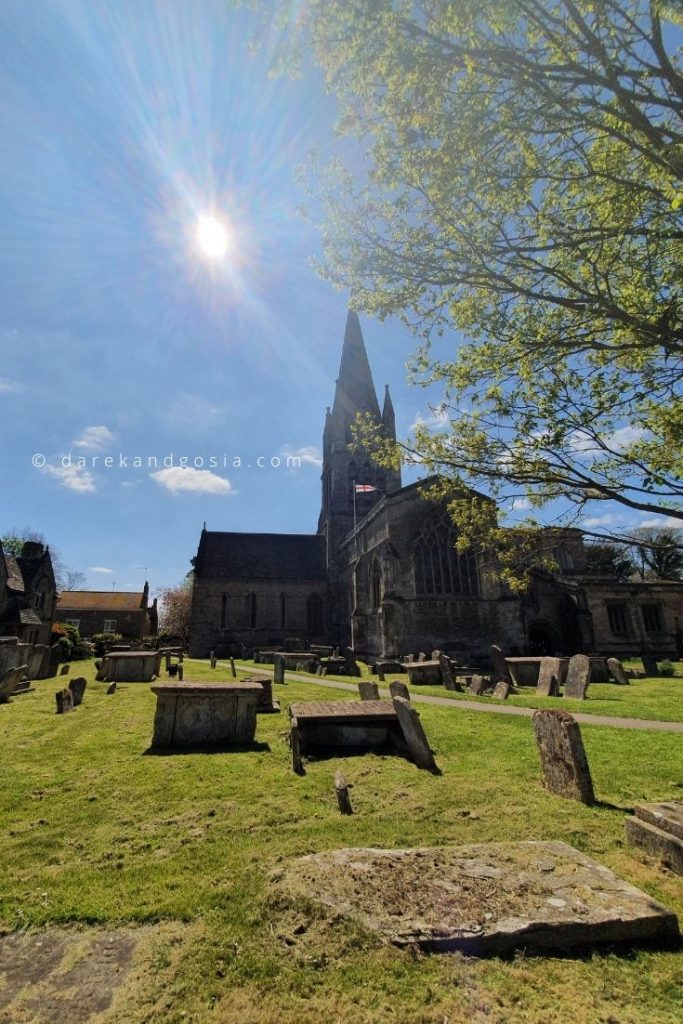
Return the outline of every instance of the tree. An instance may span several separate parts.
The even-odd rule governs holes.
[[[683,363],[683,78],[666,21],[681,21],[679,4],[640,0],[398,0],[382,3],[343,0],[308,0],[297,43],[322,69],[340,107],[339,129],[367,145],[365,164],[352,147],[345,164],[338,159],[314,171],[313,191],[324,207],[322,273],[351,293],[352,306],[383,318],[398,314],[422,339],[413,363],[413,381],[443,386],[445,429],[418,428],[397,452],[375,449],[385,459],[404,457],[446,477],[464,497],[467,486],[483,489],[504,505],[522,497],[537,510],[562,496],[580,513],[588,502],[610,500],[632,509],[683,519],[683,397],[681,390]],[[477,518],[459,501],[463,528]]]
[[[586,572],[590,575],[608,575],[620,580],[627,579],[636,572],[636,566],[627,549],[616,544],[604,543],[592,543],[586,546],[587,563]]]
[[[643,527],[634,531],[637,538],[633,548],[638,564],[638,568],[642,579],[651,578],[666,580],[681,580],[683,576],[683,530],[667,527]]]
[[[41,533],[28,527],[22,528],[13,527],[0,539],[4,552],[15,557],[21,555],[23,547],[26,542],[35,542],[47,547],[46,539]],[[86,581],[86,576],[82,571],[70,569],[65,565],[59,553],[55,548],[50,548],[50,555],[56,585],[59,590],[70,590],[79,589]]]
[[[86,575],[82,571],[70,569],[63,567],[61,575],[61,588],[65,590],[70,591],[82,589],[86,581]]]
[[[190,624],[193,581],[192,573],[176,586],[160,589],[160,632],[167,633],[179,638],[185,643],[188,636]]]

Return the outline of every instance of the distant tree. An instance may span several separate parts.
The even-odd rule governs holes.
[[[51,562],[58,590],[72,590],[81,588],[86,580],[85,574],[79,570],[68,569],[56,548],[50,547]],[[5,552],[15,557],[20,556],[25,542],[31,542],[40,543],[47,547],[47,542],[43,534],[29,527],[19,528],[13,527],[0,539]]]
[[[82,589],[86,581],[86,576],[82,571],[69,569],[64,567],[61,574],[61,584],[60,588],[69,591]]]
[[[638,565],[638,570],[642,579],[651,578],[666,580],[683,580],[683,530],[669,527],[638,528],[634,533],[637,539],[633,549]]]
[[[43,535],[29,527],[21,528],[12,527],[0,538],[5,553],[15,557],[20,555],[23,547],[26,542],[33,542],[47,544]]]
[[[190,623],[193,579],[191,574],[180,583],[173,587],[162,588],[159,594],[160,611],[159,618],[159,632],[167,633],[186,641],[189,631]]]
[[[637,567],[627,548],[616,544],[604,543],[594,543],[586,545],[586,572],[590,575],[604,575],[613,576],[617,579],[626,579],[637,572]]]

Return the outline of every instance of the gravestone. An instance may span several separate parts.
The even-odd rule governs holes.
[[[12,695],[16,690],[24,676],[27,666],[22,665],[11,668],[4,673],[0,680],[0,703],[7,703]]]
[[[549,657],[543,657],[541,661],[536,689],[537,696],[559,696],[559,687],[561,668],[561,663],[559,658]]]
[[[59,676],[63,676],[67,675],[70,671],[70,665],[68,664],[63,664],[60,669]]]
[[[377,668],[378,681],[383,682],[385,682],[385,677],[384,672],[381,667]]]
[[[607,661],[607,666],[610,674],[616,683],[620,685],[630,685],[630,682],[622,663],[618,658],[609,658]]]
[[[590,805],[595,802],[592,780],[579,727],[574,718],[566,712],[558,709],[535,710],[532,718],[533,726],[543,771],[545,787],[552,793]]]
[[[116,692],[117,685],[116,681],[112,681],[108,686],[106,690],[106,695],[110,695]]]
[[[585,699],[586,691],[590,681],[591,664],[588,656],[581,654],[576,654],[570,659],[567,672],[564,689],[564,697],[581,700]]]
[[[87,680],[83,677],[77,677],[69,681],[69,689],[71,690],[73,697],[73,703],[74,707],[81,705],[83,700],[84,693],[87,686]]]
[[[74,706],[72,690],[66,688],[55,693],[56,705],[56,710],[57,714],[64,714],[70,712]]]
[[[436,661],[440,660],[442,654],[441,650],[436,649],[432,651],[431,656],[431,660]]]
[[[511,692],[511,684],[503,680],[499,680],[493,691],[493,696],[500,699],[506,700]]]
[[[439,651],[438,659],[440,666],[443,684],[447,690],[454,691],[458,688],[457,682],[452,668],[450,660],[446,655]]]
[[[507,664],[501,648],[496,645],[491,645],[489,649],[489,653],[493,674],[493,678],[496,683],[501,679],[510,682],[511,678]]]
[[[488,681],[486,677],[481,675],[473,675],[469,687],[469,692],[474,695],[481,695]]]
[[[644,653],[641,657],[642,662],[646,678],[647,677],[659,677],[659,672],[656,657],[652,654]]]
[[[405,656],[405,661],[408,663],[412,663],[414,660],[414,656],[413,654],[409,654]]]
[[[216,667],[217,660],[214,651],[210,651],[210,665],[211,669],[215,669]]]
[[[380,699],[378,684],[373,681],[362,681],[358,683],[358,687],[361,701],[375,701]]]
[[[182,663],[179,663],[177,667],[178,671],[177,672],[177,677],[179,681],[183,680],[184,671],[184,667]]]
[[[274,661],[274,684],[284,684],[285,678],[285,660],[281,655],[276,655]]]
[[[410,701],[410,693],[407,684],[401,680],[390,681],[389,688],[390,694],[392,698],[396,697],[400,697],[406,700]]]
[[[427,740],[418,712],[411,706],[410,702],[400,697],[393,697],[392,702],[397,715],[402,732],[414,762],[418,767],[436,773],[437,769],[433,754]]]
[[[232,678],[237,678],[237,674],[235,665],[234,658],[230,657],[229,661],[231,673]]]
[[[418,662],[424,662],[426,659],[426,653],[424,652],[420,652],[418,656]]]
[[[649,804],[635,807],[635,817],[628,817],[625,822],[626,838],[631,845],[636,845],[663,862],[665,866],[675,873],[683,876],[683,801],[669,801],[656,804]]]
[[[341,813],[345,815],[351,815],[353,811],[350,799],[349,790],[349,784],[340,770],[335,773],[335,790],[338,806]]]
[[[33,647],[28,663],[27,676],[32,680],[39,679],[45,650],[46,649],[45,645],[38,644]]]

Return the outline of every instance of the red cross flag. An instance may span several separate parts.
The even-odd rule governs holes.
[[[368,493],[373,492],[377,490],[377,488],[371,485],[365,484],[355,484],[355,493]]]

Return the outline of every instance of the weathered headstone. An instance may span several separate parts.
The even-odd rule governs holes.
[[[360,668],[357,663],[354,651],[349,648],[344,648],[343,655],[345,662],[345,673],[350,676],[355,677],[359,677],[361,674]]]
[[[406,700],[410,701],[410,694],[408,686],[405,682],[398,680],[390,681],[389,688],[391,697],[401,697]]]
[[[511,681],[509,670],[503,653],[500,647],[496,645],[491,645],[489,649],[489,653],[493,674],[493,679],[496,682],[502,679],[509,682]]]
[[[183,680],[184,671],[184,667],[182,663],[179,663],[178,667],[177,676],[178,680],[181,681]]]
[[[375,701],[380,699],[378,685],[373,681],[362,680],[358,683],[358,687],[361,701]]]
[[[83,677],[77,677],[69,681],[69,689],[71,690],[73,697],[73,703],[74,707],[81,705],[83,700],[84,693],[87,686],[87,680]]]
[[[68,664],[63,664],[60,669],[59,676],[63,676],[67,675],[70,671],[70,665]]]
[[[235,665],[234,658],[230,657],[229,661],[231,673],[232,678],[237,678],[237,673]]]
[[[552,793],[590,805],[595,802],[592,780],[578,723],[570,714],[559,709],[535,710],[532,720],[544,777],[545,787]]]
[[[106,694],[109,695],[114,694],[116,691],[117,685],[116,681],[112,681],[108,686],[106,690]]]
[[[622,663],[618,658],[609,658],[607,661],[607,666],[610,674],[616,683],[620,685],[630,685],[630,681]]]
[[[536,689],[537,696],[557,696],[559,692],[561,666],[561,662],[559,658],[549,657],[543,657],[541,661]]]
[[[493,696],[500,699],[506,700],[511,692],[511,684],[503,680],[499,680],[493,691]]]
[[[431,656],[431,660],[435,661],[439,661],[441,657],[442,653],[442,651],[438,649],[436,649],[432,651]]]
[[[381,682],[385,682],[385,677],[383,669],[380,666],[377,670],[378,681]]]
[[[0,703],[7,703],[12,695],[16,690],[24,676],[27,669],[27,665],[20,665],[7,670],[0,679]]]
[[[591,668],[590,658],[586,655],[580,654],[576,654],[570,659],[567,672],[564,688],[564,697],[581,700],[585,699],[586,691],[589,685]]]
[[[276,655],[274,661],[274,684],[284,684],[285,678],[285,660],[281,655]]]
[[[644,653],[641,658],[646,677],[659,677],[659,672],[656,657],[652,654]]]
[[[411,706],[410,702],[400,697],[393,697],[392,701],[405,740],[415,764],[420,768],[435,772],[437,768],[433,754],[427,740],[418,712]]]
[[[426,653],[421,651],[418,655],[418,662],[424,662],[426,659]]]
[[[640,847],[659,859],[673,872],[683,876],[683,801],[669,801],[656,804],[649,804],[635,807],[635,817],[628,817],[625,822],[626,838],[629,843]]]
[[[469,687],[469,692],[474,695],[480,695],[483,691],[488,682],[487,677],[480,675],[473,675]]]
[[[353,811],[350,799],[349,790],[349,784],[340,770],[335,773],[335,789],[338,806],[341,813],[345,815],[351,815]]]
[[[456,681],[449,658],[441,652],[439,652],[437,660],[439,661],[443,684],[446,689],[452,691],[456,690]]]
[[[74,707],[72,690],[65,688],[55,693],[56,705],[56,710],[57,714],[64,714],[70,712]]]
[[[214,650],[213,652],[213,649],[210,653],[210,665],[211,669],[215,669],[217,661]]]

